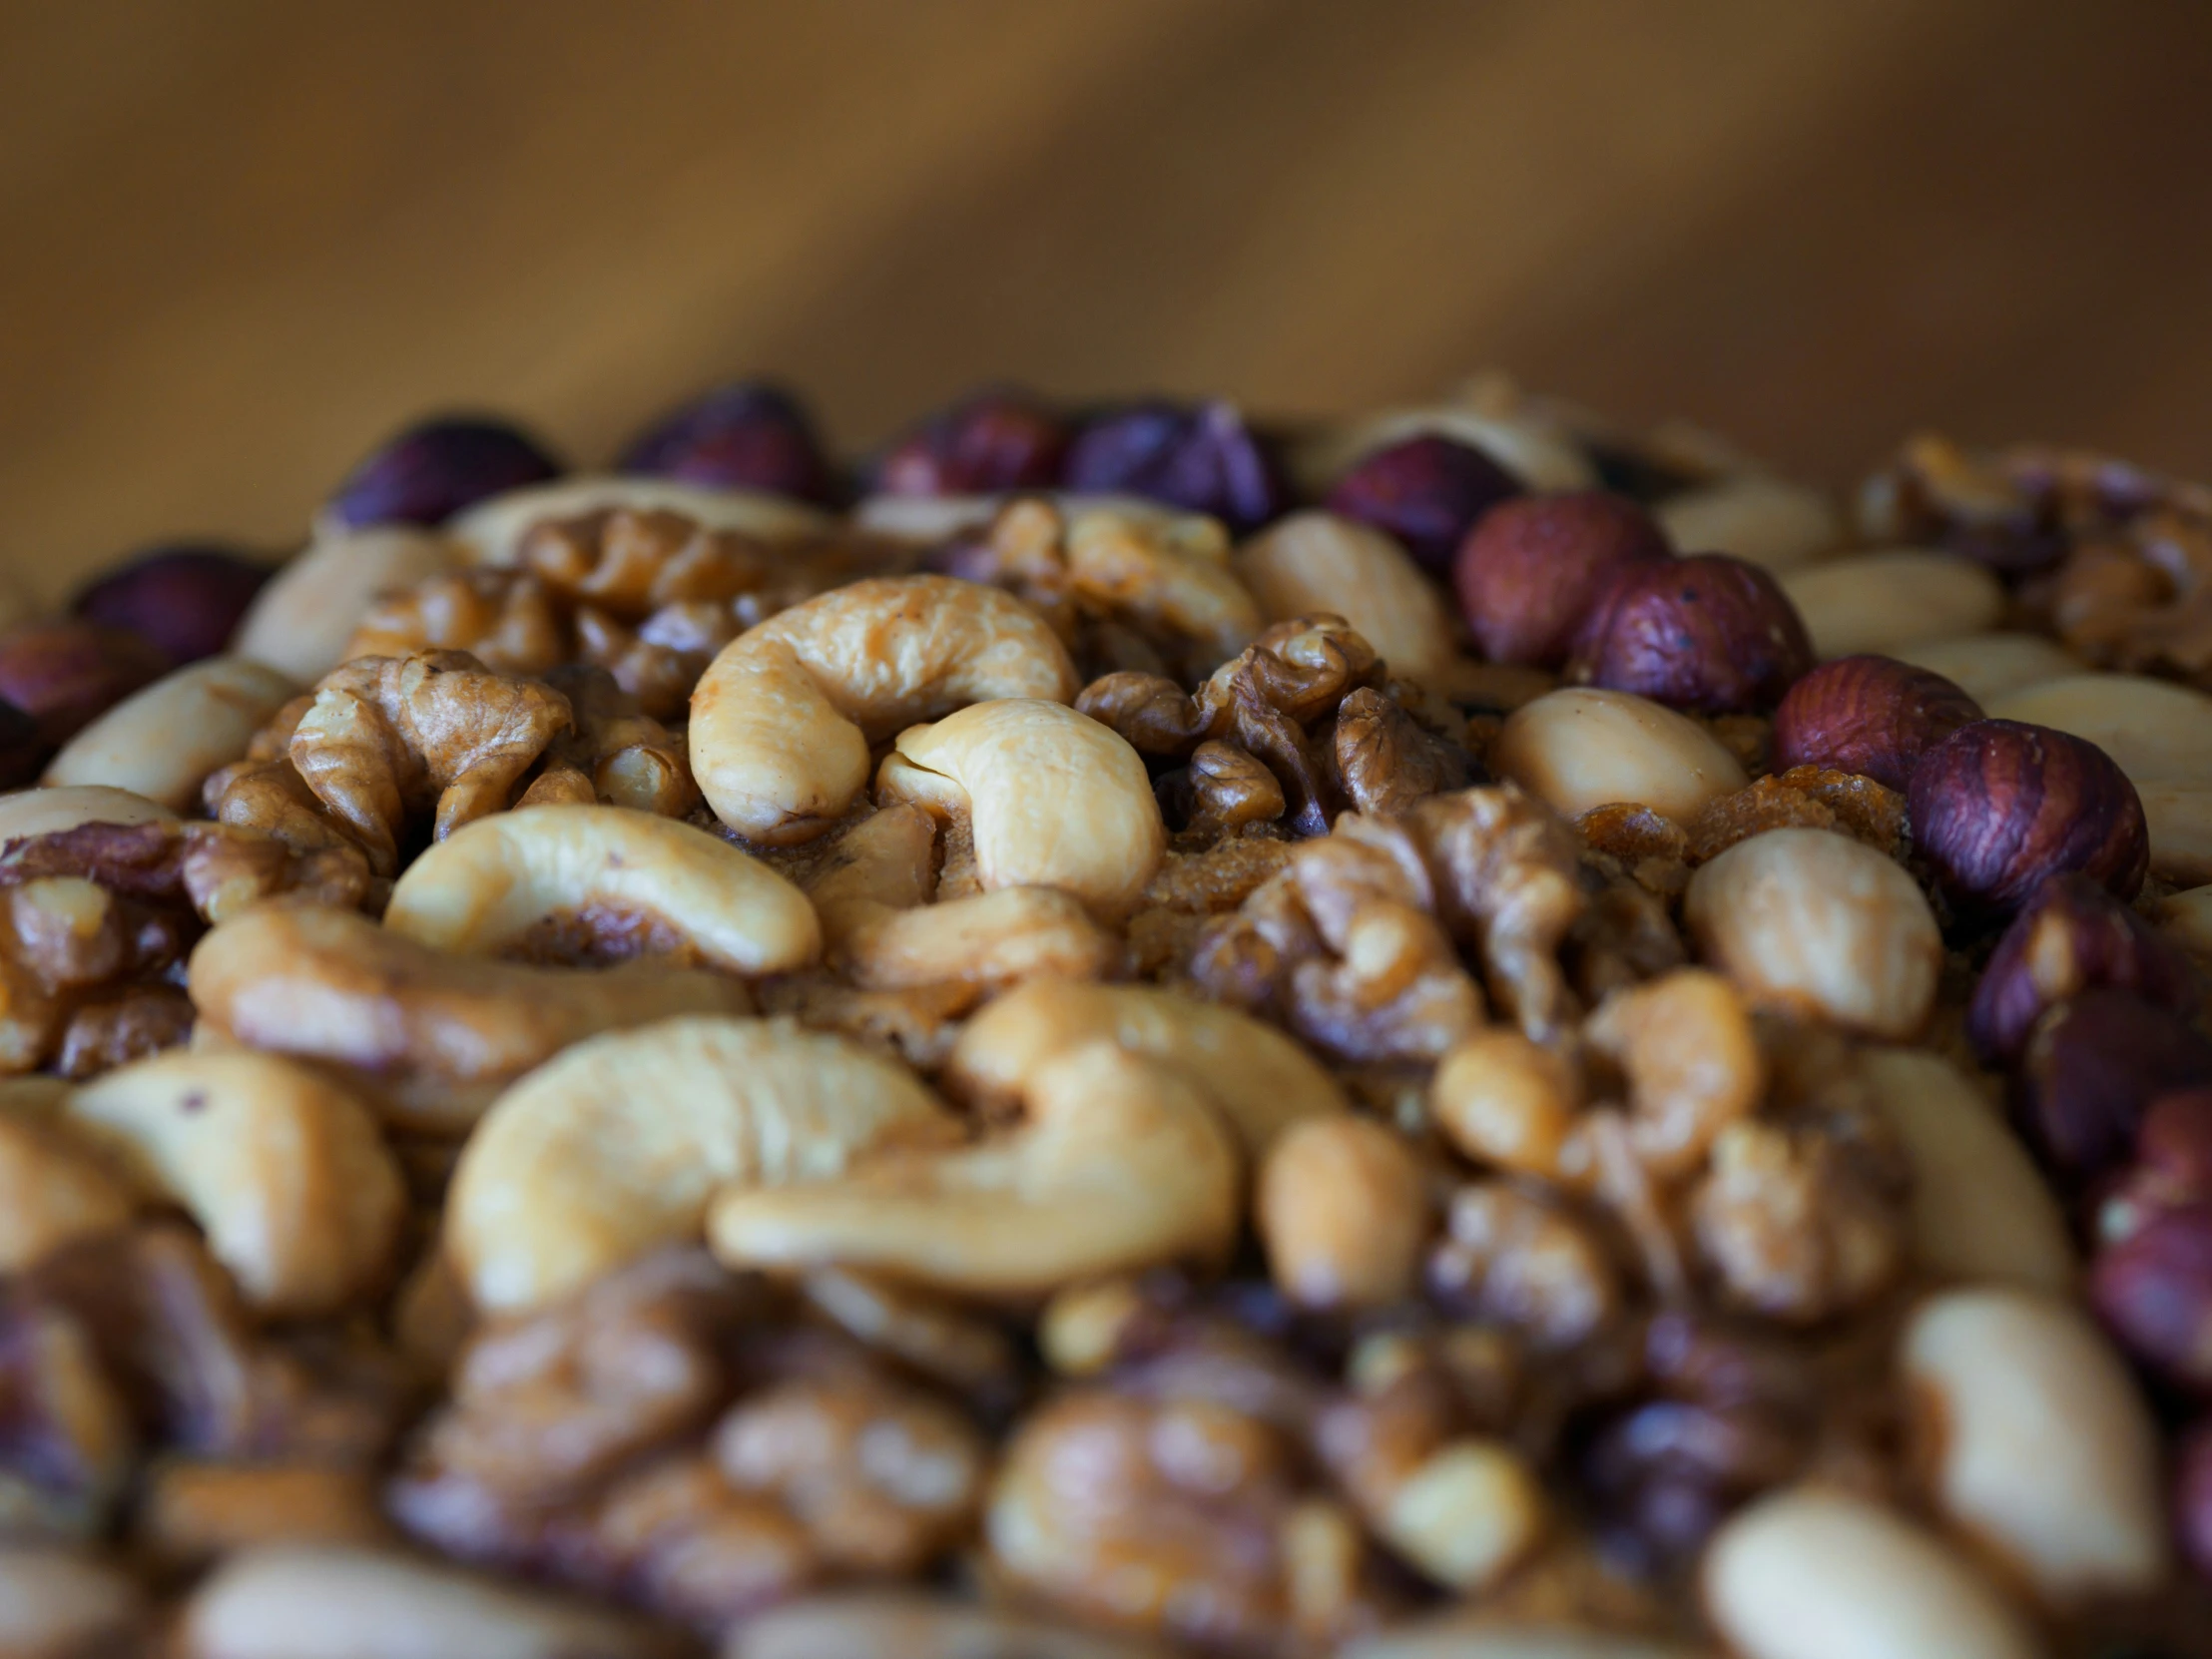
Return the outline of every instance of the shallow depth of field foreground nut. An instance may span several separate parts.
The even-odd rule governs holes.
[[[1572,687],[1540,696],[1509,715],[1490,752],[1490,765],[1497,774],[1518,784],[1570,820],[1605,804],[1636,803],[1685,825],[1709,802],[1747,786],[1748,780],[1740,764],[1701,725],[1633,693]]]
[[[1165,851],[1166,832],[1143,759],[1119,733],[1061,703],[1031,698],[1003,698],[972,705],[931,724],[910,727],[896,738],[896,755],[910,767],[949,781],[970,815],[978,876],[986,889],[1033,884],[1068,891],[1109,915],[1134,907]]]
[[[708,1212],[708,1237],[716,1256],[734,1270],[837,1266],[882,1270],[925,1285],[971,1294],[1028,1297],[1086,1279],[1184,1261],[1218,1262],[1235,1241],[1240,1218],[1241,1159],[1236,1141],[1199,1088],[1169,1067],[1100,1041],[1054,1054],[1025,1079],[1023,1124],[965,1149],[878,1156],[841,1178],[771,1190],[725,1187]]]
[[[1708,1544],[1700,1568],[1707,1613],[1734,1650],[1748,1659],[2037,1659],[2044,1651],[2023,1616],[1949,1544],[1911,1520],[1865,1498],[1820,1488],[1799,1488],[1763,1497],[1727,1521]]]
[[[1918,1308],[1902,1339],[1901,1366],[1922,1416],[1934,1499],[1946,1518],[2019,1573],[2045,1601],[2064,1609],[2106,1594],[2137,1594],[2157,1589],[2171,1569],[2156,1426],[2127,1367],[2102,1333],[2077,1308],[2029,1292],[1986,1288],[1944,1294]]]
[[[512,1310],[545,1302],[665,1243],[695,1237],[709,1200],[720,1189],[830,1180],[871,1148],[945,1143],[956,1127],[931,1092],[904,1068],[834,1036],[806,1031],[790,1021],[691,1017],[599,1037],[570,1048],[500,1097],[470,1140],[454,1176],[446,1213],[446,1247],[479,1308]]]
[[[388,930],[441,950],[491,954],[516,942],[541,923],[560,919],[628,925],[643,921],[689,946],[710,963],[739,973],[768,974],[804,967],[821,953],[820,925],[808,898],[775,870],[717,836],[687,824],[629,808],[583,805],[513,811],[478,820],[420,853],[395,883],[383,921]]]
[[[213,772],[243,757],[252,738],[298,689],[285,675],[247,658],[226,656],[207,659],[169,674],[121,702],[75,736],[49,766],[44,781],[55,786],[103,786],[127,790],[180,812],[197,804],[201,785]]]
[[[720,652],[693,692],[689,755],[700,789],[723,822],[752,839],[774,843],[810,840],[833,824],[868,783],[870,743],[977,702],[1012,696],[1071,703],[1079,686],[1073,663],[1043,618],[1019,600],[994,588],[935,575],[861,580],[801,604],[747,631]]]
[[[250,1304],[272,1315],[297,1316],[333,1313],[376,1283],[388,1269],[402,1219],[404,1195],[398,1168],[367,1109],[336,1085],[296,1064],[271,1055],[170,1052],[118,1068],[71,1094],[64,1108],[64,1121],[113,1156],[151,1196],[178,1203],[203,1226],[212,1253],[230,1270]]]
[[[1781,828],[1742,840],[1696,871],[1686,895],[1684,916],[1704,958],[1727,973],[1753,999],[1816,1014],[1846,1029],[1901,1041],[1919,1033],[1933,1005],[1942,958],[1941,934],[1924,893],[1901,865],[1850,836],[1826,830]]]

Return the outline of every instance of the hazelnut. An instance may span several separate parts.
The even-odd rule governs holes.
[[[1414,1288],[1429,1217],[1420,1168],[1406,1142],[1385,1126],[1348,1114],[1309,1118],[1282,1134],[1270,1147],[1260,1168],[1254,1215],[1277,1284],[1297,1304],[1316,1309],[1380,1307],[1404,1299]]]
[[[1752,1001],[1809,1012],[1844,1028],[1890,1039],[1910,1039],[1923,1027],[1934,1001],[1942,958],[1940,930],[1920,887],[1898,863],[1848,835],[1817,829],[1779,829],[1740,841],[1698,869],[1687,890],[1683,915],[1703,958],[1725,972]]]
[[[2147,1108],[2137,1132],[2133,1164],[2096,1203],[2094,1234],[2106,1246],[2123,1240],[2166,1211],[2212,1204],[2212,1087],[2162,1095]]]
[[[81,590],[70,608],[80,618],[134,633],[161,649],[175,665],[183,666],[224,651],[253,600],[274,572],[274,567],[219,546],[182,545],[153,549],[104,574]]]
[[[490,417],[446,416],[420,421],[400,431],[355,465],[326,504],[322,516],[330,527],[351,528],[393,523],[435,526],[480,499],[558,476],[566,469],[544,446],[512,424]]]
[[[158,648],[135,634],[91,622],[69,619],[25,624],[0,635],[0,697],[36,721],[41,742],[57,746],[118,702],[168,671],[169,661]]]
[[[1556,668],[1566,660],[1576,631],[1605,579],[1619,566],[1672,559],[1672,547],[1649,513],[1628,499],[1602,490],[1523,497],[1504,502],[1484,514],[1461,544],[1453,564],[1454,583],[1471,636],[1484,656],[1494,662]]]
[[[2177,1533],[2184,1556],[2199,1575],[2212,1580],[2212,1416],[2199,1421],[2182,1439],[2176,1462],[2174,1510]]]
[[[1521,492],[1517,480],[1483,452],[1469,444],[1438,434],[1420,434],[1373,451],[1353,465],[1333,486],[1324,505],[1341,516],[1357,520],[1393,536],[1424,569],[1440,576],[1451,569],[1455,552],[1468,531],[1489,508]]]
[[[2017,1058],[2038,1018],[2049,1008],[2095,985],[2127,990],[2177,1013],[2187,1014],[2195,998],[2193,974],[2181,951],[2134,911],[2085,874],[2071,872],[2050,878],[2037,888],[2001,936],[1976,985],[1967,1014],[1967,1033],[1983,1062],[2003,1067]]]
[[[674,409],[632,441],[620,457],[620,471],[664,477],[711,488],[763,491],[827,505],[834,494],[834,477],[805,406],[787,389],[769,382],[747,380],[718,385]]]
[[[1904,792],[1922,755],[1959,727],[1981,718],[1981,710],[1964,692],[1943,677],[1883,656],[1864,655],[1836,659],[1810,670],[1793,685],[1776,712],[1771,742],[1773,770],[1812,766],[1871,777],[1891,789]]]
[[[1068,422],[1044,400],[1017,388],[987,388],[922,420],[895,440],[876,465],[873,488],[882,493],[904,496],[951,496],[1049,488],[1058,481],[1069,441]]]
[[[0,793],[25,788],[36,780],[52,747],[45,739],[38,721],[12,703],[0,701]]]
[[[1522,786],[1566,818],[1575,819],[1601,806],[1628,803],[1644,806],[1680,824],[1689,822],[1709,802],[1747,786],[1743,767],[1704,727],[1649,700],[1619,692],[1568,687],[1530,700],[1506,719],[1487,757],[1493,772]]]
[[[2077,1181],[2089,1181],[2114,1170],[2132,1155],[2139,1126],[2151,1102],[2163,1095],[2212,1084],[2212,1046],[2179,1016],[2119,989],[2093,988],[2049,1011],[2037,1024],[2013,1076],[2013,1103],[2017,1120],[2048,1166]]]
[[[2212,1388],[2212,1206],[2199,1205],[2160,1213],[2125,1239],[2101,1249],[2092,1267],[2090,1295],[2099,1316],[2130,1353],[2176,1382],[2197,1389]]]
[[[2137,792],[2117,766],[2094,744],[2050,729],[2001,720],[1979,720],[1961,727],[1926,754],[1910,780],[1909,809],[1916,847],[1949,895],[1967,911],[2009,913],[2051,875],[2079,870],[2124,898],[2132,898],[2143,882],[2148,860],[2148,828]]]
[[[1086,422],[1068,450],[1062,482],[1072,492],[1133,494],[1218,518],[1240,534],[1278,515],[1285,502],[1285,490],[1274,459],[1234,405],[1219,401],[1193,406],[1153,399],[1100,413]]]
[[[1602,584],[1578,632],[1566,671],[1570,681],[1637,693],[1670,706],[1710,713],[1731,713],[1773,707],[1814,662],[1804,624],[1774,578],[1758,566],[1724,554],[1703,554],[1666,563],[1632,563],[1613,570]]]

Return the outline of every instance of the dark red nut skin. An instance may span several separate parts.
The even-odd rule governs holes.
[[[1566,670],[1568,681],[1636,694],[1675,708],[1713,714],[1772,709],[1815,661],[1808,634],[1793,604],[1768,571],[1726,554],[1701,554],[1664,563],[1635,563],[1618,567],[1603,581],[1578,633]]]
[[[1050,488],[1060,479],[1071,435],[1071,424],[1055,409],[1026,390],[988,387],[924,419],[893,442],[875,467],[874,488],[893,495],[935,497]]]
[[[59,745],[115,704],[168,671],[171,661],[161,650],[135,634],[74,618],[24,624],[0,636],[0,696],[35,721],[43,743]]]
[[[0,791],[12,791],[28,787],[35,783],[54,747],[43,737],[38,721],[11,703],[0,702]]]
[[[634,439],[623,452],[618,465],[623,472],[668,478],[709,488],[763,491],[825,505],[834,496],[834,476],[806,407],[789,390],[769,382],[747,380],[716,386],[675,408]]]
[[[2091,1270],[2090,1297],[2100,1317],[2127,1351],[2172,1382],[2194,1390],[2212,1389],[2212,1206],[2195,1206],[2160,1213],[2126,1239],[2100,1250]]]
[[[2177,1015],[2122,990],[2100,988],[2087,991],[2049,1011],[2037,1025],[2012,1076],[2012,1107],[2023,1132],[2051,1169],[2071,1182],[2088,1183],[2108,1175],[2132,1158],[2140,1126],[2153,1100],[2212,1084],[2212,1046]]]
[[[1577,631],[1608,578],[1621,566],[1672,561],[1674,554],[1662,529],[1645,509],[1619,495],[1597,490],[1562,494],[1525,496],[1504,502],[1485,513],[1461,543],[1453,561],[1453,582],[1469,632],[1484,657],[1494,662],[1554,669],[1564,665]]]
[[[1478,448],[1444,436],[1428,433],[1381,448],[1363,457],[1334,484],[1326,500],[1327,509],[1392,535],[1422,567],[1439,576],[1449,573],[1457,548],[1478,519],[1492,507],[1521,493],[1518,481]]]
[[[1983,717],[1979,705],[1959,687],[1939,675],[1883,656],[1863,655],[1836,659],[1814,667],[1793,684],[1776,711],[1771,742],[1772,767],[1777,774],[1801,765],[1864,775],[1902,794],[1923,755],[1955,730]]]
[[[2177,1537],[2185,1560],[2199,1576],[2212,1580],[2212,1418],[2206,1418],[2189,1431],[2181,1441],[2176,1461],[2175,1514]]]
[[[358,463],[338,487],[324,511],[337,524],[355,528],[390,523],[435,526],[480,499],[559,476],[566,468],[545,446],[513,424],[493,417],[454,415],[429,418],[401,430]]]
[[[2077,871],[2043,881],[2013,918],[1988,959],[1968,1006],[1966,1031],[1979,1057],[1990,1066],[2009,1067],[2025,1046],[2035,1023],[2049,1007],[2096,986],[2125,990],[2176,1014],[2187,1015],[2199,995],[2193,965],[2177,946],[2094,879]]]
[[[134,633],[163,651],[175,665],[190,663],[223,652],[257,593],[273,574],[273,567],[227,548],[207,545],[180,545],[152,549],[107,572],[80,590],[70,608],[77,617]]]
[[[2114,762],[2093,744],[2068,734],[2013,721],[1986,719],[1964,725],[1926,754],[1909,787],[1909,813],[1916,850],[1962,913],[1993,916],[2010,914],[2051,875],[2079,870],[2125,900],[2139,891],[2147,869],[2147,828],[2138,793]]]
[[[2212,1206],[2212,1087],[2164,1095],[2150,1104],[2139,1126],[2133,1164],[2101,1195],[2094,1207],[2094,1234],[2106,1245],[2126,1239],[2163,1212],[2197,1206]]]
[[[1220,518],[1235,533],[1248,531],[1280,514],[1288,497],[1280,473],[1268,447],[1232,404],[1218,401],[1192,406],[1154,399],[1099,413],[1084,424],[1068,449],[1061,482],[1070,490],[1085,493],[1127,493]]]

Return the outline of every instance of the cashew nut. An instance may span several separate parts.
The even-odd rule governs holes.
[[[189,960],[189,989],[201,1018],[194,1044],[208,1028],[249,1048],[351,1067],[391,1118],[412,1127],[447,1131],[472,1124],[498,1088],[578,1039],[683,1014],[745,1012],[751,1001],[743,984],[723,974],[636,961],[605,970],[529,967],[438,952],[348,911],[267,905],[224,921],[204,937]]]
[[[334,1313],[383,1276],[396,1242],[406,1200],[398,1168],[366,1109],[338,1087],[299,1065],[268,1055],[171,1052],[123,1066],[73,1093],[64,1107],[65,1121],[116,1159],[150,1195],[179,1204],[200,1222],[214,1256],[230,1270],[251,1305],[283,1317]]]
[[[2002,585],[1984,565],[1954,554],[1907,549],[1857,553],[1805,568],[1782,571],[1779,582],[1804,622],[1817,656],[1825,659],[1865,652],[1883,652],[1916,642],[1980,632],[1995,626],[2006,602]]]
[[[2040,635],[2000,632],[1916,642],[1896,647],[1890,654],[1899,660],[1935,672],[1951,681],[1986,709],[2008,695],[2050,681],[2083,674],[2085,665],[2054,641]]]
[[[453,548],[437,535],[406,526],[380,526],[357,530],[333,530],[321,534],[263,587],[242,621],[231,648],[235,654],[272,667],[301,685],[311,685],[339,664],[358,621],[379,593],[408,586],[448,570],[456,562]]]
[[[0,1113],[0,1274],[20,1271],[69,1242],[127,1224],[138,1207],[131,1193],[104,1162],[66,1130],[29,1114]]]
[[[1110,728],[1060,703],[1024,698],[1009,698],[976,704],[932,724],[907,728],[896,740],[897,754],[914,767],[950,780],[970,813],[978,874],[984,887],[1046,886],[1072,893],[1107,915],[1123,914],[1134,906],[1165,852],[1166,833],[1144,762],[1131,745]]]
[[[0,845],[72,830],[87,824],[107,824],[125,827],[177,820],[177,812],[127,790],[96,785],[47,787],[0,795]]]
[[[1253,597],[1231,566],[1226,532],[1218,520],[1199,514],[1160,511],[1156,505],[1135,513],[1113,500],[1075,500],[1067,510],[1063,542],[1070,584],[1085,597],[1201,645],[1218,662],[1236,655],[1261,631],[1262,619]]]
[[[717,836],[682,822],[627,808],[593,805],[513,811],[478,820],[421,852],[393,887],[383,924],[392,932],[444,951],[495,954],[547,919],[563,915],[648,917],[687,941],[707,962],[734,972],[764,975],[804,967],[821,953],[820,927],[809,899],[773,869]]]
[[[1043,981],[1022,986],[995,999],[966,1024],[943,1074],[947,1090],[987,1111],[1009,1106],[1021,1097],[1038,1071],[1054,1056],[1101,1039],[1170,1068],[1198,1083],[1235,1130],[1247,1154],[1257,1158],[1277,1135],[1302,1119],[1348,1109],[1341,1086],[1304,1048],[1275,1027],[1236,1010],[1152,987]]]
[[[1570,821],[1604,805],[1634,802],[1685,825],[1709,802],[1747,786],[1748,780],[1740,763],[1701,726],[1670,709],[1626,692],[1570,687],[1532,699],[1508,716],[1491,749],[1490,764],[1498,775],[1518,784]]]
[[[447,523],[442,531],[472,563],[494,565],[517,564],[524,537],[537,523],[570,519],[617,509],[676,512],[708,529],[738,531],[770,543],[806,540],[825,534],[833,524],[825,514],[789,498],[771,493],[716,489],[664,478],[622,475],[582,475],[517,488],[478,502]]]
[[[886,1145],[943,1142],[955,1124],[928,1089],[901,1067],[834,1036],[809,1032],[788,1021],[688,1017],[579,1043],[502,1095],[473,1135],[456,1170],[447,1209],[447,1250],[480,1309],[513,1309],[547,1301],[665,1243],[696,1235],[711,1196],[722,1187],[829,1180],[864,1151]]]
[[[53,786],[105,786],[130,791],[177,812],[196,805],[202,783],[215,771],[244,757],[252,739],[298,689],[279,672],[244,657],[210,658],[174,671],[115,706],[72,739],[48,766],[44,781]]]
[[[1317,510],[1293,514],[1245,544],[1235,556],[1236,572],[1255,597],[1266,621],[1279,622],[1321,612],[1343,617],[1398,675],[1434,682],[1454,661],[1453,624],[1439,589],[1390,536],[1358,522]]]
[[[1152,1644],[1054,1624],[1013,1611],[959,1603],[917,1591],[893,1589],[858,1589],[830,1592],[781,1605],[741,1625],[724,1648],[723,1659],[1167,1659],[1166,1651]]]
[[[722,650],[694,690],[689,738],[692,766],[700,788],[722,821],[753,839],[779,844],[812,839],[835,822],[865,786],[869,774],[868,745],[919,721],[934,720],[972,703],[1008,696],[1071,702],[1078,687],[1073,663],[1044,620],[1020,601],[993,588],[933,575],[862,580],[811,599],[750,630]]]
[[[1236,1143],[1197,1087],[1176,1072],[1106,1042],[1095,1042],[1050,1056],[1026,1077],[1026,1123],[971,1148],[877,1158],[838,1180],[766,1190],[726,1187],[708,1210],[708,1238],[717,1257],[732,1269],[862,1268],[954,1292],[1019,1297],[1045,1294],[1073,1281],[1195,1259],[1219,1261],[1235,1241],[1239,1224],[1240,1159]]]
[[[1669,497],[1653,510],[1671,545],[1684,553],[1723,552],[1778,573],[1809,563],[1843,543],[1845,528],[1833,503],[1822,492],[1760,473],[1743,473]]]

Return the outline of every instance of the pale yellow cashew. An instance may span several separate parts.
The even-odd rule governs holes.
[[[1022,602],[993,588],[933,575],[862,580],[822,595],[754,627],[722,650],[693,692],[689,736],[692,771],[720,820],[750,838],[777,845],[813,839],[833,825],[868,783],[870,743],[974,703],[1008,696],[1072,702],[1079,683],[1068,654],[1042,617]]]
[[[1027,1122],[974,1148],[879,1157],[837,1180],[766,1190],[733,1185],[717,1195],[708,1213],[709,1246],[732,1269],[869,1268],[916,1283],[965,1294],[1028,1298],[1080,1280],[1191,1259],[1218,1260],[1233,1246],[1239,1225],[1241,1162],[1235,1139],[1196,1086],[1171,1069],[1101,1040],[1053,1055],[1030,1074],[1023,1098]]]
[[[422,852],[395,883],[384,919],[386,929],[443,951],[494,954],[549,919],[567,916],[649,920],[689,944],[705,961],[741,974],[770,974],[806,966],[820,954],[821,934],[814,908],[803,893],[773,869],[712,833],[675,820],[627,808],[592,805],[514,811],[478,820]]]
[[[903,1068],[836,1037],[805,1031],[789,1021],[706,1017],[674,1020],[577,1044],[510,1089],[495,1103],[468,1144],[455,1174],[446,1212],[446,1249],[478,1308],[523,1309],[547,1301],[663,1244],[695,1238],[711,1195],[729,1184],[772,1185],[836,1177],[859,1153],[888,1144],[942,1144],[956,1133],[956,1123],[927,1088]]]
[[[0,795],[0,847],[10,842],[73,830],[88,824],[130,826],[177,821],[177,812],[128,790],[100,785],[52,786]]]
[[[935,723],[907,728],[896,740],[897,754],[913,768],[950,782],[970,817],[979,878],[986,889],[1040,885],[1070,892],[1107,915],[1125,914],[1135,904],[1165,854],[1166,832],[1144,762],[1131,745],[1112,729],[1060,703],[1010,697],[970,706]]]
[[[252,739],[299,689],[278,671],[244,657],[218,656],[178,669],[115,706],[72,739],[49,765],[44,779],[53,786],[118,787],[180,812],[197,805],[202,785],[213,772],[243,758]]]
[[[410,586],[452,568],[456,552],[440,535],[409,526],[389,525],[352,530],[334,526],[318,531],[313,542],[263,587],[234,636],[234,653],[274,668],[301,685],[312,685],[340,663],[359,619],[380,593]]]
[[[1282,1131],[1303,1118],[1346,1110],[1346,1099],[1338,1083],[1301,1045],[1272,1026],[1236,1010],[1150,987],[1043,981],[1023,986],[996,999],[967,1023],[948,1062],[944,1083],[951,1092],[988,1110],[1019,1099],[1047,1062],[1063,1052],[1104,1039],[1197,1082],[1234,1129],[1247,1154],[1256,1157]]]
[[[138,1208],[137,1200],[117,1173],[66,1129],[30,1112],[0,1111],[0,1274],[21,1271],[67,1243],[127,1224]]]
[[[179,1204],[201,1224],[214,1256],[230,1270],[251,1306],[276,1316],[308,1316],[335,1313],[387,1272],[404,1213],[405,1193],[396,1163],[366,1108],[335,1084],[299,1065],[270,1055],[170,1052],[127,1065],[72,1093],[62,1115],[75,1131],[107,1152],[150,1196]]]
[[[640,476],[581,475],[517,488],[489,498],[467,509],[444,526],[443,533],[472,563],[498,565],[517,563],[526,533],[538,523],[572,519],[609,510],[666,511],[680,514],[708,529],[737,531],[768,543],[804,540],[824,535],[833,523],[826,514],[789,498],[762,492],[716,489],[674,480]]]

